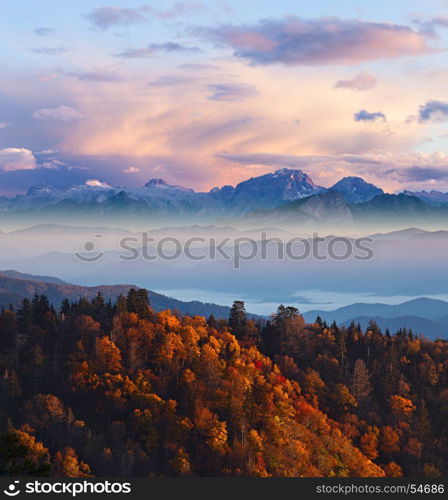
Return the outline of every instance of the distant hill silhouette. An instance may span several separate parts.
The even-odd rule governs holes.
[[[393,333],[402,328],[412,329],[415,333],[424,335],[430,338],[440,337],[448,339],[448,302],[427,298],[419,298],[397,305],[358,303],[340,308],[333,311],[313,310],[304,314],[305,319],[309,322],[313,322],[319,316],[330,324],[334,321],[341,325],[348,325],[352,322],[359,323],[365,328],[370,320],[374,320],[384,331],[388,327]]]
[[[53,306],[58,309],[65,297],[72,302],[84,297],[91,300],[100,292],[105,299],[114,302],[120,294],[126,295],[131,288],[140,288],[134,285],[124,284],[108,286],[97,286],[87,287],[70,284],[53,277],[43,277],[20,273],[12,270],[0,271],[0,309],[7,308],[12,305],[16,308],[20,305],[24,298],[32,299],[35,294],[46,295]],[[217,318],[228,318],[230,307],[196,301],[184,302],[149,290],[150,305],[157,311],[169,309],[177,310],[186,315],[199,315],[207,317],[212,314]],[[257,315],[248,315],[254,319]]]

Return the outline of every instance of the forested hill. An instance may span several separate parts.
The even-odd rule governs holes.
[[[105,300],[115,302],[120,294],[126,295],[131,288],[138,288],[134,285],[120,284],[121,285],[84,287],[63,282],[57,278],[47,277],[42,277],[19,273],[15,271],[0,271],[0,309],[12,307],[17,308],[24,298],[31,299],[35,295],[45,295],[53,306],[58,307],[65,298],[71,301],[75,301],[81,298],[92,299],[100,292]],[[152,306],[157,311],[168,309],[177,310],[183,314],[208,316],[212,314],[218,318],[227,318],[231,308],[211,303],[204,303],[197,301],[184,302],[152,291],[148,291]]]
[[[322,323],[307,324],[295,308],[280,306],[270,322],[257,323],[247,318],[243,302],[235,302],[227,320],[153,311],[146,290],[130,290],[127,297],[120,296],[116,304],[106,303],[101,295],[71,303],[67,299],[56,311],[42,295],[25,301],[17,311],[4,310],[0,315],[0,475],[103,476],[320,476],[337,477],[406,476],[443,477],[448,473],[448,383],[448,342],[430,342],[402,329],[394,335],[383,334],[373,322],[365,332],[353,325],[348,328]]]

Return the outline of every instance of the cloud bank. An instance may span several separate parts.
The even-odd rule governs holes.
[[[358,20],[346,20],[335,17],[305,20],[297,17],[288,17],[281,19],[264,19],[255,24],[237,25],[222,25],[216,28],[202,28],[195,30],[197,34],[211,41],[233,49],[234,55],[247,61],[253,65],[265,65],[279,63],[290,66],[299,65],[313,65],[340,64],[355,65],[361,62],[367,61],[425,54],[434,51],[427,43],[425,35],[407,26],[389,23],[370,22]]]

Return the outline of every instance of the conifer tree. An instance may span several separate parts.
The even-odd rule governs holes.
[[[229,318],[229,322],[228,322],[231,333],[242,335],[244,329],[247,323],[247,316],[245,308],[245,303],[242,301],[234,301],[230,313]]]

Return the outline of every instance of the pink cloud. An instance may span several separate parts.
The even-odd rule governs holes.
[[[8,172],[19,170],[31,170],[36,168],[36,160],[33,154],[30,150],[23,148],[6,148],[4,149],[0,149],[0,170]]]
[[[306,20],[294,17],[279,19],[267,19],[251,25],[223,25],[217,28],[207,28],[196,31],[199,35],[218,43],[228,46],[234,50],[234,55],[248,61],[253,65],[263,65],[277,63],[288,65],[357,64],[364,61],[420,55],[436,51],[428,45],[424,34],[418,32],[407,26],[389,23],[368,22],[359,20],[347,20],[336,18],[326,18]]]
[[[349,80],[340,80],[335,84],[335,88],[355,90],[356,91],[366,91],[371,89],[375,87],[377,83],[377,79],[372,75],[366,72],[363,72],[358,74]]]

